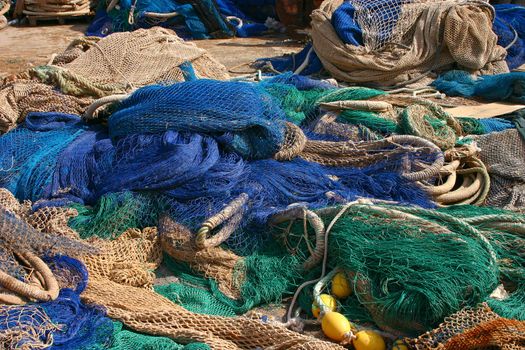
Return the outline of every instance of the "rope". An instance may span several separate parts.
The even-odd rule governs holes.
[[[242,218],[242,208],[247,203],[249,198],[246,193],[242,193],[219,212],[204,222],[198,231],[195,240],[196,247],[199,249],[205,249],[209,247],[216,247],[228,239],[235,229],[236,229]],[[232,218],[231,222],[210,238],[208,238],[208,234],[219,225],[223,223],[230,218]]]
[[[35,286],[30,285],[15,278],[0,270],[0,285],[4,288],[17,294],[20,296],[41,301],[49,301],[57,298],[59,293],[59,286],[57,281],[49,268],[42,260],[32,253],[28,252],[24,252],[19,255],[28,262],[29,266],[35,270],[42,278],[43,284],[46,289],[42,290]],[[3,298],[10,300],[4,293]]]
[[[322,270],[321,275],[319,278],[305,282],[299,286],[293,296],[287,311],[285,322],[287,322],[292,319],[293,309],[301,290],[310,285],[316,283],[324,277],[326,273],[328,254],[327,247],[328,249],[328,242],[329,234],[332,228],[340,217],[353,205],[358,203],[362,203],[367,200],[360,199],[356,201],[350,202],[344,205],[327,227],[324,237],[324,248],[322,264]]]
[[[303,269],[308,270],[319,264],[323,256],[323,253],[326,248],[324,238],[326,234],[325,231],[324,223],[316,213],[302,206],[295,206],[275,215],[270,219],[269,224],[272,225],[276,225],[283,222],[302,218],[307,220],[314,230],[316,239],[315,248],[310,256],[303,264]]]
[[[98,99],[91,103],[84,113],[83,118],[87,120],[95,119],[95,112],[101,107],[107,104],[122,101],[130,96],[130,94],[119,94],[117,95],[112,95],[103,97]]]

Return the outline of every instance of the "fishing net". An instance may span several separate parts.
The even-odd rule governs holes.
[[[359,84],[368,83],[384,86],[413,83],[427,76],[430,72],[454,63],[475,73],[490,74],[507,72],[508,68],[505,61],[505,49],[497,45],[497,37],[490,29],[494,15],[493,10],[486,2],[476,1],[461,3],[454,1],[353,1],[355,8],[355,17],[362,29],[365,46],[346,45],[339,37],[331,22],[332,13],[344,2],[340,0],[324,1],[321,8],[312,12],[312,34],[314,50],[326,69],[337,79]]]
[[[498,74],[490,76],[472,77],[468,72],[462,71],[454,71],[449,71],[438,77],[431,85],[449,96],[478,97],[491,101],[508,101],[516,103],[521,103],[525,102],[525,95],[523,88],[525,85],[525,72],[512,72],[504,74]]]
[[[493,26],[493,30],[498,36],[498,44],[501,46],[506,48],[507,52],[506,60],[511,70],[519,67],[525,63],[525,10],[522,3],[521,5],[505,4],[495,4],[496,17]]]
[[[524,142],[517,130],[507,130],[500,132],[492,133],[480,136],[475,138],[477,144],[481,150],[480,155],[481,159],[486,165],[491,178],[491,188],[487,200],[487,204],[493,206],[502,207],[508,209],[520,209],[525,205],[523,196],[524,186],[524,176],[521,165],[525,156]]]
[[[8,190],[0,190],[1,218],[3,234],[0,244],[1,267],[0,276],[2,283],[0,298],[2,303],[13,304],[22,304],[29,300],[36,300],[47,301],[58,298],[59,287],[56,277],[49,267],[40,257],[58,254],[75,254],[79,255],[95,252],[90,246],[78,241],[67,226],[67,220],[60,220],[60,215],[54,216],[60,210],[53,210],[47,213],[40,211],[33,214],[27,204],[20,205]],[[30,223],[39,223],[41,227],[54,230],[39,232]],[[45,224],[46,213],[49,224]],[[55,232],[53,227],[60,228]],[[67,209],[61,211],[67,213]],[[40,216],[41,220],[35,219]]]
[[[258,85],[240,82],[225,82],[210,80],[199,80],[164,87],[156,86],[142,88],[120,104],[108,120],[108,128],[112,137],[141,133],[155,133],[170,130],[210,133],[219,133],[230,132],[231,136],[223,138],[230,138],[231,147],[243,156],[255,158],[269,158],[277,151],[283,140],[283,127],[284,115],[275,100]],[[217,101],[223,101],[220,105]]]
[[[162,0],[153,1],[147,0],[122,1],[118,3],[113,0],[100,1],[95,19],[87,29],[87,35],[105,36],[117,32],[123,32],[136,30],[140,28],[150,28],[156,26],[164,27],[176,31],[178,35],[187,40],[194,39],[203,39],[232,37],[235,33],[235,28],[221,12],[223,3],[210,0],[195,1],[191,0],[178,1]],[[241,29],[252,30],[256,32],[258,28],[244,28],[240,25]],[[264,30],[265,25],[259,24],[259,31]],[[241,22],[247,18],[242,14]],[[246,34],[245,30],[240,31]]]
[[[185,346],[177,343],[173,340],[169,338],[146,335],[134,332],[123,328],[123,324],[120,322],[114,322],[114,328],[113,341],[107,349],[114,350],[126,350],[130,349],[145,350],[153,349],[164,350],[210,350],[209,346],[203,343],[191,343]]]
[[[363,306],[371,320],[380,327],[395,334],[404,333],[418,333],[431,328],[445,317],[460,309],[464,303],[472,305],[481,301],[489,295],[497,285],[497,269],[490,252],[479,237],[466,237],[458,230],[449,231],[446,223],[439,225],[407,215],[410,210],[402,209],[396,212],[364,207],[350,207],[346,214],[338,220],[332,228],[328,245],[330,267],[338,266],[347,271],[353,289],[359,302],[355,304],[355,298],[345,304],[345,313],[351,320],[363,314]],[[464,266],[462,262],[469,261],[470,266],[460,274],[456,270],[458,264]],[[297,227],[293,234],[299,238],[303,227]],[[344,254],[350,249],[357,254]],[[437,285],[433,279],[438,278],[441,282]]]
[[[70,227],[79,234],[80,238],[85,239],[95,236],[106,239],[113,239],[117,237],[128,229],[133,228],[143,228],[157,225],[160,215],[169,209],[169,200],[161,195],[157,194],[121,192],[107,194],[101,197],[94,206],[86,206],[78,204],[72,204],[70,209],[65,209],[69,212],[75,211],[78,215],[68,216],[68,220],[65,227]],[[42,210],[54,209],[58,207],[45,207]]]
[[[511,320],[500,317],[495,313],[484,303],[479,306],[474,308],[466,308],[446,318],[444,322],[436,329],[426,333],[415,339],[407,341],[413,348],[418,350],[429,349],[456,349],[460,350],[485,348],[487,347],[501,349],[522,349],[525,345],[525,323],[522,321]]]
[[[74,114],[83,114],[86,109],[94,100],[89,97],[77,97],[63,94],[57,91],[52,87],[35,81],[23,80],[18,80],[4,85],[0,88],[0,132],[4,133],[14,128],[25,119],[26,115],[31,112],[49,112],[53,111],[58,112]]]
[[[243,200],[231,214],[219,220],[211,230],[224,228],[229,246],[241,249],[255,248],[267,236],[259,224],[264,224],[268,216],[295,202],[305,202],[315,208],[363,196],[369,196],[430,206],[425,194],[411,183],[436,176],[443,162],[443,153],[431,143],[416,137],[398,136],[368,143],[337,142],[308,139],[298,126],[285,122],[279,103],[261,87],[255,84],[199,80],[167,86],[155,86],[143,88],[115,107],[117,111],[109,117],[108,129],[103,125],[82,122],[77,116],[53,113],[34,113],[28,116],[23,125],[0,138],[2,147],[0,183],[22,200],[40,201],[37,206],[72,204],[96,205],[102,196],[125,191],[153,191],[166,197],[157,202],[146,200],[130,205],[129,216],[124,212],[111,214],[111,201],[104,201],[90,212],[82,209],[74,222],[82,223],[84,214],[93,218],[92,223],[105,222],[108,229],[103,235],[110,237],[130,227],[120,223],[128,220],[137,222],[142,220],[131,218],[139,212],[152,213],[151,220],[166,210],[178,221],[195,231],[208,218],[218,213],[229,203],[242,196]],[[347,90],[323,95],[322,102],[359,95],[359,89]],[[239,97],[250,93],[266,105],[245,109],[253,102]],[[80,235],[90,235],[89,230],[101,230],[98,226],[89,227],[91,219],[87,218],[83,225],[88,230],[79,230]],[[234,102],[233,106],[216,104],[217,96],[226,96]],[[187,103],[189,92],[202,97],[192,105]],[[95,213],[101,209],[108,212],[108,220]],[[250,235],[244,233],[243,228],[253,223]],[[45,148],[34,149],[33,144],[46,144]],[[208,108],[201,107],[204,100],[210,101]],[[252,159],[273,156],[277,159]]]
[[[218,79],[227,79],[228,75],[225,68],[202,49],[197,48],[194,44],[182,41],[173,31],[157,27],[147,30],[138,30],[133,32],[117,33],[94,43],[87,50],[72,61],[64,64],[43,66],[32,69],[30,73],[44,82],[57,86],[63,93],[80,96],[89,96],[100,97],[113,94],[126,93],[143,86],[156,83],[180,81],[185,80],[180,65],[186,62],[190,62],[198,77]],[[68,50],[74,50],[76,45]],[[84,45],[85,41],[77,44]]]
[[[160,250],[158,237],[154,228],[142,230],[129,230],[114,241],[92,240],[93,245],[101,250],[102,254],[97,256],[88,256],[83,259],[91,276],[87,289],[82,295],[83,299],[89,302],[104,306],[107,310],[109,316],[121,321],[135,331],[170,337],[185,343],[192,341],[203,341],[213,349],[249,349],[257,347],[265,347],[279,344],[280,348],[295,349],[340,349],[337,345],[328,343],[289,331],[283,327],[263,323],[259,320],[247,318],[231,318],[196,314],[186,310],[154,292],[150,289],[154,277],[150,271],[156,268],[160,262]]]

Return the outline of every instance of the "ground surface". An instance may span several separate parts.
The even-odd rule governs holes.
[[[0,78],[23,71],[30,67],[48,63],[53,53],[58,53],[64,50],[72,39],[83,36],[87,25],[86,21],[74,24],[60,25],[46,25],[34,27],[25,26],[21,27],[8,27],[0,31]],[[194,41],[198,46],[207,50],[230,70],[239,73],[254,71],[245,65],[260,57],[272,57],[300,50],[304,44],[281,37],[264,37],[262,38],[242,38]]]

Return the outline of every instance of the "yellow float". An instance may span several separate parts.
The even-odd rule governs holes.
[[[327,312],[322,319],[321,324],[323,332],[327,337],[335,341],[340,342],[346,339],[351,331],[351,324],[345,316],[337,312]]]
[[[334,296],[340,299],[343,299],[351,295],[352,291],[350,287],[349,283],[344,273],[345,272],[338,272],[333,278],[331,283],[332,287],[331,289]]]
[[[322,294],[321,293],[320,298],[323,304],[331,311],[335,311],[337,308],[337,300],[330,295],[326,294]],[[314,301],[312,305],[312,313],[314,317],[318,318],[321,310],[318,304]]]
[[[386,350],[386,345],[381,335],[371,330],[362,330],[355,334],[356,339],[353,339],[352,343],[355,349],[356,350]]]

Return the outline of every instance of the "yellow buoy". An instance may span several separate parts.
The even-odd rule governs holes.
[[[352,292],[348,281],[344,273],[343,272],[339,272],[333,277],[332,282],[332,294],[336,296],[338,298],[343,299],[349,296]]]
[[[337,308],[337,300],[330,295],[326,294],[321,294],[320,296],[321,300],[326,307],[331,311],[335,311]],[[313,316],[317,318],[318,317],[321,310],[320,309],[319,305],[314,301],[312,305],[312,312]]]
[[[340,342],[344,340],[346,335],[351,331],[351,324],[345,316],[337,312],[327,312],[322,319],[321,325],[324,334],[329,338],[336,341]]]
[[[365,330],[357,332],[355,335],[357,337],[351,342],[356,350],[386,350],[386,345],[382,337],[377,333],[371,330]]]
[[[408,346],[405,344],[403,340],[399,339],[393,343],[392,350],[408,350]]]

